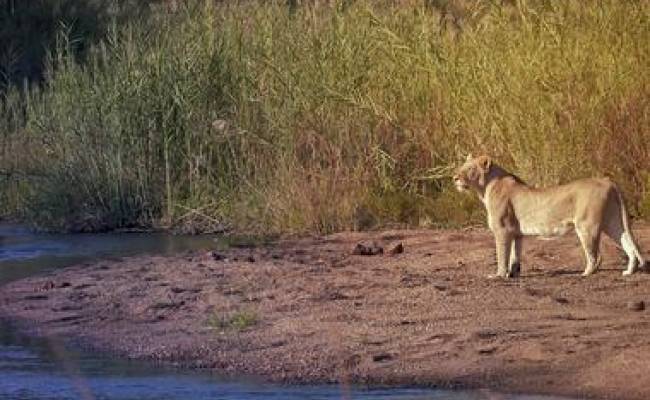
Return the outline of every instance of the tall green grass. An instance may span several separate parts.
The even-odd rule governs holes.
[[[396,223],[412,225],[456,225],[480,220],[480,208],[472,198],[455,193],[448,182],[449,171],[468,151],[488,153],[532,183],[544,186],[587,175],[612,174],[623,186],[637,214],[650,214],[650,81],[649,4],[644,1],[569,1],[465,2],[463,12],[449,17],[446,8],[434,7],[427,1],[357,1],[323,5],[319,3],[287,6],[287,2],[192,2],[172,11],[157,13],[152,21],[118,25],[101,44],[92,48],[84,65],[74,61],[64,40],[51,63],[45,88],[8,92],[1,118],[5,138],[0,169],[10,167],[29,176],[2,193],[12,207],[37,224],[61,229],[90,230],[161,224],[203,231],[226,227],[262,232],[323,232]]]

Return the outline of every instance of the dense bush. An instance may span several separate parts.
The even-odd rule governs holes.
[[[79,63],[63,39],[49,66],[50,78],[42,89],[8,92],[0,120],[5,134],[2,168],[30,175],[1,193],[31,221],[46,226],[68,229],[101,229],[162,223],[202,230],[224,226],[263,232],[329,231],[394,223],[417,225],[452,225],[478,221],[481,213],[475,200],[452,191],[447,173],[468,151],[488,153],[532,183],[544,186],[583,176],[610,173],[620,181],[636,213],[650,214],[649,53],[649,4],[644,1],[572,1],[462,2],[457,11],[425,1],[357,1],[332,4],[289,2],[194,2],[155,13],[147,23],[140,21],[120,24],[88,52],[85,63]]]

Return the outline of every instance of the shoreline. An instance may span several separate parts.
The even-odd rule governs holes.
[[[529,393],[603,399],[644,399],[650,397],[650,388],[645,385],[645,367],[650,356],[650,314],[641,303],[650,301],[650,275],[642,272],[627,278],[620,276],[625,264],[609,241],[603,240],[603,266],[593,277],[581,278],[582,260],[576,238],[571,235],[552,242],[526,239],[520,280],[492,281],[484,277],[494,269],[493,237],[486,229],[466,230],[414,230],[334,234],[327,237],[280,241],[270,245],[172,257],[144,256],[79,265],[0,286],[0,316],[30,335],[68,338],[84,347],[120,357],[148,360],[180,367],[208,369],[225,376],[255,376],[271,382],[308,384],[337,383],[376,386],[399,385],[448,389],[483,388],[512,393]],[[359,242],[383,246],[385,253],[367,256],[352,254]],[[650,226],[644,225],[634,228],[641,250],[650,249]],[[391,255],[388,250],[402,242],[405,252]]]

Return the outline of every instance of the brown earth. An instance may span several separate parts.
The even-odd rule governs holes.
[[[15,282],[0,288],[0,316],[12,319],[31,334],[75,338],[75,342],[122,356],[169,362],[182,366],[214,369],[227,374],[253,374],[270,380],[299,383],[326,382],[482,387],[499,391],[539,393],[610,399],[650,399],[647,369],[650,365],[650,310],[645,310],[645,302],[650,302],[650,274],[638,273],[630,277],[621,276],[625,261],[610,242],[604,241],[604,264],[595,276],[580,278],[583,260],[574,236],[554,241],[526,240],[521,278],[514,280],[488,280],[485,276],[495,270],[493,243],[490,233],[481,229],[449,231],[401,231],[337,234],[325,237],[286,241],[255,248],[235,248],[221,253],[193,254],[174,257],[141,257],[73,267],[47,275]],[[635,229],[642,248],[650,249],[650,225]],[[403,244],[403,253],[388,251],[399,242]],[[376,241],[364,249],[354,246],[363,241]]]

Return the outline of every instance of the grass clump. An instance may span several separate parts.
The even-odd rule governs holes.
[[[650,3],[641,0],[588,2],[559,0],[504,2],[359,1],[351,2],[229,2],[193,1],[153,14],[150,21],[116,25],[102,42],[88,50],[85,64],[77,63],[64,39],[49,64],[45,87],[9,90],[0,112],[1,168],[30,177],[0,188],[0,194],[8,206],[41,226],[71,230],[97,230],[140,225],[191,226],[208,231],[225,226],[253,232],[327,232],[396,223],[413,226],[445,226],[481,220],[478,204],[453,192],[448,173],[469,151],[489,153],[526,180],[543,186],[589,175],[613,174],[627,193],[636,214],[647,215],[650,195],[649,133],[650,59],[649,23]]]
[[[259,319],[256,313],[249,311],[238,311],[231,314],[215,315],[208,320],[208,324],[211,328],[221,330],[226,330],[243,331],[258,324]]]

